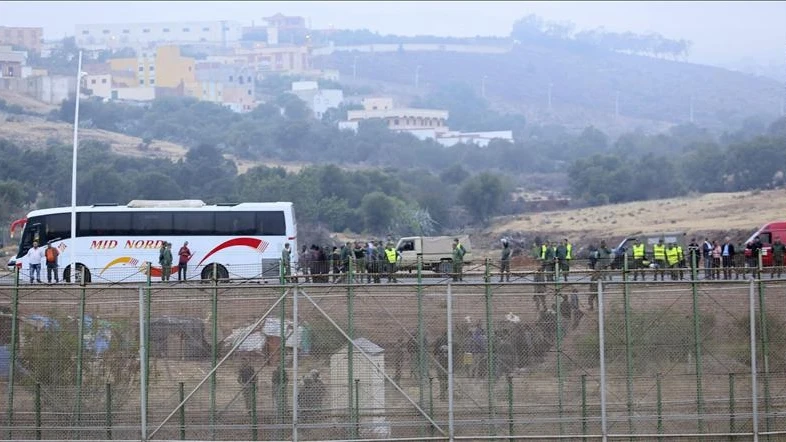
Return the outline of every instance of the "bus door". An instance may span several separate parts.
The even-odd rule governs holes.
[[[41,239],[43,232],[43,224],[39,222],[34,222],[32,223],[28,223],[25,228],[24,233],[21,239],[20,244],[19,252],[17,256],[17,259],[24,257],[32,246],[33,242],[38,242],[39,246],[43,246]]]

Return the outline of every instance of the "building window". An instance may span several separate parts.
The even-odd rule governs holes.
[[[252,95],[252,91],[250,88],[247,92],[247,95],[251,96]]]
[[[394,121],[394,125],[398,126],[399,124],[399,119],[395,119]]]
[[[92,79],[91,82],[91,84],[95,84],[97,83],[96,79]]]
[[[138,69],[139,72],[143,72],[144,70],[144,66],[139,66]]]
[[[229,82],[233,82],[233,77],[231,74],[229,77]]]
[[[89,30],[83,30],[82,33],[84,35],[89,35],[90,31],[89,33]]]
[[[144,85],[145,83],[144,79],[140,79],[139,82],[140,85]]]
[[[249,76],[248,75],[247,80],[250,84],[252,82],[252,78],[253,77]]]
[[[190,28],[183,28],[182,31],[185,32],[190,32]]]
[[[102,31],[103,34],[110,34],[110,30],[105,29],[105,30]]]
[[[189,73],[190,72],[192,71],[192,67],[190,65],[188,68]]]
[[[149,82],[150,85],[154,85],[155,83],[155,79],[150,79]]]
[[[105,78],[104,77],[101,81],[102,84],[106,84],[107,83],[107,79]]]
[[[244,84],[244,78],[241,76],[239,76],[238,79],[239,84]]]
[[[163,32],[166,33],[170,32],[170,29],[168,28],[163,28]]]
[[[150,65],[148,69],[148,70],[152,72],[153,71],[155,70],[155,66],[154,65]]]
[[[210,30],[210,28],[208,27],[203,27],[202,30],[202,32],[209,32]]]
[[[150,29],[146,29],[148,28],[144,29],[143,28],[143,33],[150,33]]]

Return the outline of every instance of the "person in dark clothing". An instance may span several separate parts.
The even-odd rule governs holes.
[[[448,375],[449,349],[447,335],[444,334],[434,342],[433,354],[438,364],[436,370],[439,383],[439,399],[444,400],[446,399],[448,387]]]
[[[272,397],[274,406],[277,411],[282,410],[286,413],[287,407],[287,394],[286,392],[288,384],[288,378],[286,370],[282,370],[281,364],[276,364],[276,368],[272,374],[271,380],[272,392]]]
[[[257,381],[257,375],[254,369],[251,365],[249,359],[244,357],[241,364],[238,374],[237,382],[241,385],[242,391],[245,401],[247,411],[251,416],[254,406],[254,392]]]
[[[726,237],[724,243],[721,247],[721,255],[723,270],[723,280],[730,280],[732,275],[732,270],[734,263],[735,249],[729,237]]]

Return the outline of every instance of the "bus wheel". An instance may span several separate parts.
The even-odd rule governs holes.
[[[86,284],[91,282],[91,274],[88,268],[77,262],[76,266],[76,270],[75,281],[78,283],[82,284],[82,283]],[[70,265],[65,268],[63,276],[63,281],[70,283],[71,281],[71,267]],[[81,281],[82,273],[84,270],[84,281]]]
[[[217,264],[215,272],[217,277],[218,281],[223,282],[229,282],[229,275],[227,269],[223,265]],[[211,282],[213,279],[213,265],[211,264],[204,267],[201,273],[201,277],[204,282]]]

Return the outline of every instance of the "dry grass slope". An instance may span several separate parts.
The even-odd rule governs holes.
[[[678,231],[696,232],[739,229],[744,230],[754,229],[772,220],[786,219],[786,191],[780,190],[728,193],[716,193],[668,199],[626,203],[587,208],[502,217],[496,220],[486,233],[493,235],[508,232],[551,231],[578,236],[605,236],[634,234],[639,232]]]

